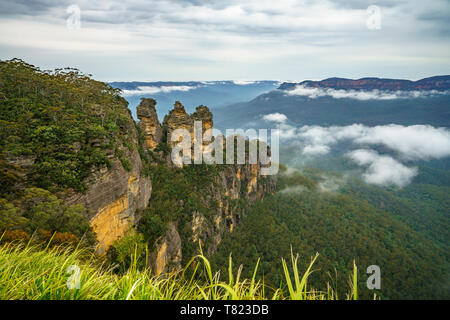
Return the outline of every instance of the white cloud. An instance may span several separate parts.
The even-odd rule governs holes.
[[[345,2],[338,0],[287,0],[283,1],[259,0],[200,1],[196,0],[104,0],[98,1],[76,0],[55,1],[0,1],[0,49],[4,59],[18,57],[44,68],[74,66],[94,75],[98,79],[110,81],[117,80],[181,80],[249,79],[296,79],[300,69],[304,78],[321,78],[329,76],[357,77],[363,75],[381,74],[391,77],[418,77],[446,73],[450,65],[448,54],[450,46],[447,40],[448,21],[443,13],[449,10],[448,0],[434,0],[432,6],[422,1],[381,1],[382,25],[380,30],[368,30],[366,26],[368,4],[356,1]],[[81,29],[70,31],[66,28],[67,6],[74,3],[81,7]]]
[[[425,91],[390,91],[372,90],[368,91],[358,90],[345,90],[341,89],[337,90],[332,88],[320,88],[301,85],[297,85],[293,90],[286,90],[286,95],[297,96],[305,96],[312,99],[327,96],[337,99],[342,99],[344,98],[360,100],[385,100],[402,99],[423,97],[440,94],[447,94],[450,92],[444,91],[429,90]]]
[[[346,181],[347,177],[345,175],[341,176],[333,176],[326,174],[322,174],[318,182],[317,187],[318,191],[325,192],[337,192],[341,185],[343,185]],[[304,186],[289,186],[279,191],[282,193],[300,193],[309,190]],[[285,177],[290,177],[297,174],[304,175],[301,170],[293,167],[288,166],[285,171],[280,172],[280,176],[281,175]]]
[[[333,126],[329,127],[315,126],[304,126],[297,128],[285,124],[284,126],[280,127],[281,131],[280,137],[284,138],[295,139],[303,144],[305,153],[316,150],[319,151],[318,154],[325,154],[326,148],[334,145],[340,142],[349,141],[357,145],[383,145],[396,153],[402,158],[408,160],[421,160],[438,159],[450,156],[450,130],[446,128],[438,128],[428,125],[420,125],[404,126],[394,124],[370,127],[359,124],[355,124],[348,126]]]
[[[340,187],[345,181],[345,177],[340,178],[332,176],[325,175],[321,175],[321,179],[318,183],[318,190],[322,192],[328,192],[332,193],[338,191]]]
[[[413,178],[417,175],[417,168],[413,167],[408,167],[389,156],[381,155],[372,150],[360,149],[350,152],[348,155],[353,161],[359,165],[367,168],[365,172],[362,176],[366,183],[382,186],[392,186],[403,187],[410,183]]]
[[[325,145],[307,145],[309,146],[305,146],[303,150],[303,154],[315,156],[322,155],[326,154],[330,152],[330,147],[329,147]]]
[[[379,144],[383,145],[399,153],[405,158],[412,160],[420,160],[437,159],[450,156],[450,131],[445,128],[437,128],[427,125],[422,125],[404,126],[392,124],[384,126],[376,126],[367,130],[363,135],[355,139],[355,143]]]
[[[162,92],[163,93],[168,93],[174,91],[182,91],[184,92],[192,90],[198,88],[198,86],[141,86],[134,90],[123,90],[123,95],[126,96],[139,95],[154,94]]]
[[[281,171],[280,174],[284,176],[290,176],[294,174],[300,173],[300,170],[296,169],[298,168],[287,166],[286,170],[285,171]]]
[[[302,139],[307,141],[312,144],[331,144],[335,142],[336,142],[336,138],[331,134],[329,128],[318,126],[304,126],[300,128],[299,127],[298,137]]]
[[[280,193],[289,194],[298,194],[303,192],[307,190],[307,188],[303,186],[298,186],[299,185],[295,186],[290,186],[285,188],[280,191]]]
[[[285,139],[289,139],[296,138],[297,136],[297,128],[293,126],[283,123],[282,123],[278,125],[279,130],[280,128],[279,135],[280,133],[280,138]]]
[[[304,156],[315,157],[323,156],[329,153],[341,143],[345,142],[345,148],[358,149],[348,153],[349,157],[358,165],[367,169],[362,177],[366,182],[378,185],[395,185],[401,187],[409,183],[417,173],[417,169],[408,167],[402,164],[403,161],[415,161],[446,158],[450,156],[450,130],[446,128],[438,128],[428,125],[420,125],[404,126],[394,124],[370,127],[359,124],[355,124],[347,126],[332,126],[328,127],[316,126],[303,126],[298,128],[282,123],[280,137],[292,141],[295,145],[299,145],[301,149],[300,157]],[[370,147],[383,146],[386,151],[390,151],[390,155],[380,155]]]
[[[237,85],[249,85],[259,83],[256,81],[252,81],[238,80],[234,80],[233,83]]]
[[[287,116],[283,114],[279,113],[272,113],[270,114],[265,115],[261,118],[264,120],[270,122],[285,123],[283,122],[287,121]]]

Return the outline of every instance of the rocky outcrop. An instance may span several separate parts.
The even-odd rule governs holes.
[[[193,135],[194,123],[192,117],[186,113],[184,106],[177,100],[174,105],[174,109],[170,110],[168,115],[164,116],[163,126],[165,131],[167,135],[167,142],[170,149],[179,142],[183,141],[181,136],[177,141],[172,141],[172,136],[173,132],[177,129],[186,129],[190,133],[191,137],[191,141],[193,141]]]
[[[202,125],[203,147],[207,145],[211,142],[213,125],[213,116],[208,107],[201,105],[196,108],[196,110],[191,116],[195,124],[196,121],[200,121]]]
[[[191,210],[181,202],[179,204],[182,208],[189,221],[188,226],[191,230],[191,234],[188,239],[181,237],[178,228],[176,221],[170,223],[164,236],[156,241],[155,249],[150,253],[149,262],[157,274],[168,271],[172,268],[180,267],[183,243],[185,241],[194,242],[196,247],[200,243],[205,251],[209,254],[215,252],[223,237],[226,232],[232,232],[252,203],[257,200],[263,199],[266,194],[271,194],[275,192],[275,177],[261,176],[262,163],[252,164],[247,163],[242,165],[234,164],[215,164],[217,174],[205,183],[204,187],[195,186],[204,210]],[[174,107],[164,119],[162,129],[167,136],[162,138],[162,141],[166,141],[170,149],[180,141],[171,141],[172,133],[178,129],[186,129],[191,137],[191,144],[197,142],[194,134],[199,128],[194,128],[196,121],[201,121],[200,131],[203,139],[202,148],[203,153],[212,140],[213,116],[207,106],[199,106],[193,114],[187,114],[182,104],[177,101]],[[162,156],[168,166],[174,166],[169,157]],[[225,138],[223,148],[226,144]]]
[[[146,147],[150,150],[154,150],[161,141],[162,135],[162,129],[160,124],[158,118],[155,107],[156,105],[156,100],[149,98],[143,98],[140,104],[137,108],[137,116],[140,121],[139,125],[144,134]]]
[[[189,134],[192,145],[196,143],[197,141],[195,126],[196,123],[201,123],[201,128],[199,128],[198,133],[201,134],[203,140],[200,146],[202,152],[206,150],[206,148],[213,140],[212,134],[213,124],[213,116],[208,107],[201,105],[197,107],[195,112],[191,115],[187,114],[183,105],[179,101],[175,101],[174,107],[164,119],[163,124],[163,129],[166,134],[166,140],[170,149],[183,140],[183,137],[179,136],[178,138],[172,138],[174,131],[178,129],[185,129]],[[172,163],[171,159],[167,159],[170,166],[174,165],[181,168],[183,165],[180,158],[180,162]]]
[[[273,177],[265,177],[260,175],[261,164],[246,164],[244,165],[225,165],[223,169],[210,185],[202,191],[204,204],[216,203],[215,208],[211,208],[211,212],[208,213],[208,217],[198,212],[193,212],[192,227],[192,241],[199,243],[206,249],[208,254],[214,253],[220,243],[225,232],[232,232],[246,213],[249,207],[254,201],[263,199],[265,195],[275,193],[276,181]]]
[[[119,239],[131,228],[135,221],[135,214],[137,209],[143,209],[147,206],[151,193],[151,184],[149,178],[138,178],[131,173],[126,184],[119,180],[117,184],[122,190],[116,193],[117,197],[107,204],[96,209],[91,221],[91,225],[97,236],[98,243],[98,252],[101,254],[111,246],[115,241]],[[106,195],[112,197],[113,193]]]
[[[165,271],[172,265],[176,267],[180,265],[182,257],[182,241],[178,232],[177,231],[175,223],[169,223],[168,229],[166,233],[163,237],[159,239],[156,245],[156,249],[150,254],[149,259],[154,273],[158,275]]]

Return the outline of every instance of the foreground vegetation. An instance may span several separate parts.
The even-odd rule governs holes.
[[[339,297],[329,285],[327,291],[320,291],[310,288],[308,284],[317,255],[311,261],[304,274],[299,275],[298,260],[292,253],[290,264],[282,260],[285,283],[278,288],[272,288],[265,285],[263,280],[256,277],[259,264],[259,259],[254,268],[252,278],[246,279],[241,278],[241,267],[234,275],[230,256],[227,279],[223,281],[220,272],[214,273],[208,260],[201,252],[189,261],[184,270],[168,274],[154,275],[150,269],[139,270],[132,261],[130,268],[123,274],[114,273],[114,266],[103,263],[90,249],[62,245],[43,248],[39,246],[19,243],[8,243],[0,246],[0,299],[52,299],[94,299],[135,300],[186,299],[198,300],[247,299],[253,300],[268,299],[284,300],[289,299],[301,300],[346,299],[357,299],[357,270],[355,265],[351,279],[349,293]]]

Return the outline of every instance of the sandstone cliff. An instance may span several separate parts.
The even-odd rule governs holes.
[[[198,184],[191,186],[199,196],[200,204],[194,209],[182,200],[180,200],[174,204],[183,211],[183,219],[188,221],[182,227],[176,220],[168,223],[165,235],[156,240],[149,258],[155,272],[160,273],[172,268],[179,267],[184,254],[193,254],[183,252],[187,242],[192,244],[188,247],[198,248],[199,242],[208,254],[215,252],[225,232],[232,232],[244,214],[251,203],[275,191],[275,177],[260,176],[261,163],[256,164],[243,164],[213,165],[215,170],[213,175],[203,178],[202,185]],[[191,134],[191,141],[195,142],[194,131],[194,121],[202,121],[203,147],[210,143],[213,124],[213,117],[207,106],[199,106],[193,114],[187,114],[181,102],[176,102],[173,109],[165,116],[162,126],[163,137],[159,140],[161,144],[167,143],[169,151],[177,142],[171,142],[171,134],[177,129],[184,128]],[[151,113],[145,109],[150,109],[154,114],[154,103],[149,104],[145,98],[138,108],[143,132],[153,131],[158,125],[156,115],[151,120],[141,115]],[[156,139],[152,139],[151,149],[147,143],[148,150],[155,151],[166,166],[173,167],[169,157],[159,152],[159,148],[153,144]],[[150,200],[150,208],[153,200]]]
[[[155,201],[152,197],[153,192],[162,192],[153,187],[152,176],[148,171],[160,172],[163,167],[176,172],[189,169],[174,166],[170,157],[170,151],[176,142],[171,142],[171,135],[176,129],[185,128],[191,136],[192,143],[196,142],[194,135],[194,121],[201,121],[201,131],[203,138],[202,151],[212,141],[213,115],[206,106],[199,106],[194,113],[188,114],[181,103],[177,101],[161,125],[156,112],[156,100],[144,98],[136,110],[140,121],[137,125],[124,103],[117,107],[123,117],[117,132],[108,136],[95,136],[84,142],[76,142],[73,147],[76,153],[88,147],[92,150],[103,150],[108,159],[108,164],[92,166],[83,182],[86,188],[82,192],[68,187],[57,193],[67,205],[82,204],[86,210],[85,215],[89,220],[98,242],[97,252],[102,255],[131,228],[138,226],[144,209],[152,207]],[[208,165],[210,173],[203,176],[201,170],[197,170],[190,182],[181,193],[195,194],[195,206],[189,197],[177,198],[169,194],[158,195],[171,204],[157,209],[156,214],[175,211],[182,213],[164,220],[165,233],[149,244],[152,250],[149,255],[149,262],[157,274],[181,266],[183,258],[188,259],[201,244],[207,254],[214,253],[226,232],[232,232],[252,203],[275,191],[275,179],[271,177],[264,177],[260,175],[261,164],[250,164]],[[20,167],[26,176],[36,165],[36,155],[7,158],[10,164]],[[98,106],[96,112],[100,115],[103,107]]]
[[[121,129],[121,134],[126,136],[132,147],[131,150],[122,144],[117,147],[119,152],[109,152],[110,166],[94,167],[85,182],[87,189],[84,193],[69,192],[66,200],[68,204],[80,203],[84,205],[88,212],[88,216],[98,241],[98,253],[103,254],[114,242],[122,237],[133,225],[136,219],[135,215],[137,210],[141,210],[147,207],[151,194],[152,189],[150,177],[143,175],[143,164],[138,150],[138,135],[133,118],[128,113],[128,122]],[[126,169],[116,153],[129,162],[130,167]],[[99,140],[93,143],[100,143]]]

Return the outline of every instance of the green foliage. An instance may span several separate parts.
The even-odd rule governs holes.
[[[450,235],[448,226],[450,225],[450,217],[448,213],[450,212],[450,187],[419,183],[414,183],[400,190],[388,189],[371,186],[358,181],[353,180],[348,183],[342,188],[342,192],[346,193],[367,201],[374,206],[387,212],[413,229],[448,251],[450,242]]]
[[[108,250],[107,254],[110,262],[117,264],[117,268],[116,271],[123,274],[133,265],[141,270],[147,268],[147,247],[145,243],[144,238],[142,234],[136,232],[135,228],[131,228],[125,236],[115,242]]]
[[[13,192],[14,186],[22,180],[21,177],[22,172],[20,167],[11,163],[8,161],[6,161],[4,154],[0,153],[0,187],[1,193],[7,194]],[[2,124],[0,120],[0,130],[2,130]]]
[[[301,261],[307,260],[317,252],[321,252],[321,257],[316,264],[316,268],[321,268],[320,276],[314,278],[312,285],[320,290],[326,291],[324,284],[328,282],[338,295],[348,284],[343,274],[349,274],[353,267],[350,263],[354,258],[363,271],[370,265],[379,265],[382,273],[382,289],[376,292],[377,296],[390,299],[449,298],[448,288],[444,285],[448,273],[448,253],[388,213],[350,195],[326,193],[305,189],[296,193],[280,193],[270,196],[252,206],[240,225],[232,233],[225,236],[216,254],[211,258],[213,266],[223,269],[231,252],[237,264],[244,264],[244,276],[250,277],[248,266],[252,265],[256,259],[261,258],[261,266],[258,272],[263,275],[266,283],[275,287],[284,282],[280,259],[290,255],[289,249],[291,245],[295,252],[299,252]],[[364,299],[372,298],[374,292],[367,289],[364,282],[365,278],[360,277],[358,296]],[[298,183],[304,183],[303,178]]]
[[[121,163],[124,169],[129,172],[130,170],[131,172],[131,162],[126,158],[120,158]]]
[[[151,248],[153,245],[159,237],[163,236],[166,230],[166,223],[164,223],[160,215],[156,214],[152,214],[149,209],[145,209],[143,214],[141,219],[140,219],[138,227],[138,231],[143,234],[143,238],[145,239],[146,243],[150,244]]]
[[[38,229],[47,230],[51,232],[61,232],[59,233],[69,232],[74,234],[80,238],[84,237],[91,244],[94,240],[94,236],[88,220],[84,215],[85,209],[83,205],[67,205],[60,199],[46,190],[38,188],[28,188],[24,190],[23,198],[18,199],[19,207],[5,199],[0,198],[0,230],[11,229],[18,229],[25,230],[29,235]]]
[[[14,167],[5,164],[5,159],[17,157],[20,159],[28,156],[32,157],[31,170],[26,171],[26,184],[50,190],[60,190],[64,188],[72,188],[78,191],[85,190],[84,179],[89,175],[91,167],[109,165],[105,149],[120,147],[126,140],[120,133],[129,126],[130,118],[126,101],[119,95],[120,91],[104,83],[96,81],[74,69],[69,68],[52,71],[43,71],[18,59],[0,62],[0,159],[2,184],[22,178]],[[0,193],[5,194],[17,191],[13,187],[16,183],[10,183],[7,188],[1,188]],[[127,160],[123,158],[124,168],[129,167]]]
[[[19,208],[18,208],[12,203],[5,199],[0,198],[0,230],[11,229],[19,227],[20,228],[24,228],[28,221],[25,217],[23,217],[21,213]]]
[[[282,264],[286,282],[289,292],[289,293],[293,300],[303,300],[307,298],[305,294],[308,276],[312,273],[311,268],[318,256],[318,253],[313,259],[303,276],[301,280],[300,280],[298,268],[298,254],[295,258],[291,251],[291,257],[294,275],[294,284],[292,283],[289,270],[286,261],[282,258]],[[354,282],[356,284],[356,278]]]
[[[140,270],[137,266],[137,259],[132,257],[133,263],[122,276],[115,273],[113,267],[107,267],[87,249],[83,249],[61,246],[43,249],[39,247],[7,244],[0,246],[0,300],[24,299],[31,300],[173,300],[216,300],[243,299],[256,300],[273,299],[282,300],[299,298],[285,291],[281,288],[273,289],[266,287],[264,280],[256,276],[257,263],[252,278],[242,278],[240,271],[234,273],[232,269],[232,261],[229,257],[228,281],[222,280],[218,272],[214,273],[208,260],[202,253],[195,256],[182,271],[168,274],[153,275],[149,269]],[[337,299],[336,295],[316,290],[305,285],[300,297],[307,300]],[[127,251],[133,246],[134,240],[123,244]],[[302,277],[306,280],[311,277],[309,273]],[[80,269],[79,278],[73,271]],[[189,268],[191,276],[186,278]],[[76,266],[70,270],[69,266]],[[69,288],[68,283],[74,286]],[[133,236],[127,240],[135,239]]]
[[[189,223],[191,222],[193,213],[196,211],[203,213],[206,217],[214,206],[212,203],[204,203],[203,198],[208,188],[214,183],[214,179],[217,175],[219,171],[217,167],[205,164],[185,166],[182,168],[170,168],[166,165],[161,163],[156,166],[150,166],[150,173],[152,184],[152,197],[148,207],[143,212],[137,228],[144,236],[145,241],[148,243],[150,249],[153,249],[157,239],[164,234],[168,224],[171,222],[176,222],[178,231],[182,240],[183,259],[189,259],[194,252],[195,246],[192,242],[192,230]]]

